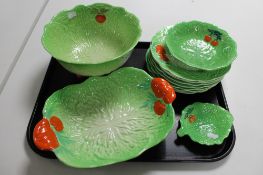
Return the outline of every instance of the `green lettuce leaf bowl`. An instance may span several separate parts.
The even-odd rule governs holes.
[[[188,135],[194,141],[201,144],[206,145],[213,145],[218,144],[216,145],[222,144],[225,138],[227,138],[231,130],[232,125],[234,120],[232,115],[226,110],[220,106],[209,103],[203,103],[197,102],[188,106],[183,110],[181,115],[180,122],[181,126],[177,132],[178,136],[182,137],[183,136]]]
[[[102,166],[124,161],[137,157],[146,150],[161,142],[173,128],[175,121],[175,114],[171,104],[166,104],[166,110],[161,116],[154,113],[154,103],[157,99],[154,94],[151,88],[151,83],[152,77],[142,70],[134,68],[121,68],[107,76],[99,77],[91,77],[82,83],[75,85],[71,85],[55,92],[46,101],[43,111],[43,117],[49,120],[55,115],[63,122],[64,129],[58,133],[52,125],[51,127],[55,134],[59,143],[58,147],[52,150],[60,161],[70,166],[78,168],[89,168]]]
[[[43,35],[42,36],[42,45],[52,56],[58,60],[63,67],[69,71],[80,75],[89,76],[103,75],[109,73],[118,68],[126,62],[133,49],[138,42],[141,35],[141,29],[138,18],[121,7],[115,7],[108,4],[100,3],[96,3],[88,6],[80,5],[70,10],[60,12],[45,26]]]
[[[166,61],[162,60],[156,50],[156,46],[161,45],[165,46],[165,43],[167,36],[169,32],[172,27],[171,26],[167,26],[158,32],[153,36],[150,48],[153,59],[159,66],[163,71],[168,73],[177,79],[180,79],[184,81],[191,82],[200,82],[205,83],[213,81],[218,81],[219,83],[218,79],[222,79],[225,74],[231,69],[231,65],[228,66],[224,68],[215,70],[202,70],[194,71],[185,69],[179,66],[179,64],[174,64],[170,59]],[[169,55],[166,47],[165,51],[167,56]]]
[[[235,41],[229,36],[227,32],[211,24],[203,22],[197,21],[193,21],[189,22],[184,22],[177,24],[170,29],[169,30],[166,39],[166,46],[168,49],[169,53],[172,57],[169,58],[182,67],[186,69],[193,70],[215,70],[225,68],[231,65],[237,56],[237,47]]]

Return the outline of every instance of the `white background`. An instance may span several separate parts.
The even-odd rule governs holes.
[[[144,0],[96,1],[64,0],[29,0],[25,1],[15,0],[9,1],[5,0],[0,3],[0,74],[0,120],[0,174],[6,175],[65,174],[140,174],[144,175],[165,174],[225,174],[263,174],[263,126],[262,103],[263,77],[262,73],[263,31],[263,0],[164,0],[160,1]],[[236,144],[230,156],[218,162],[212,163],[124,163],[93,169],[76,169],[67,167],[58,161],[43,158],[35,154],[29,147],[25,139],[26,128],[48,64],[50,56],[42,47],[40,41],[44,25],[56,14],[63,9],[69,9],[81,3],[105,2],[124,7],[138,16],[141,21],[143,31],[141,41],[149,41],[154,34],[163,27],[182,21],[199,20],[215,24],[228,31],[238,44],[238,59],[234,62],[231,70],[224,79],[223,84],[230,109],[235,118],[234,124],[237,136]]]

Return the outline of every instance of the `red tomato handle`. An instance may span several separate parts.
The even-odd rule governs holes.
[[[51,128],[49,122],[46,118],[44,118],[38,122],[34,129],[33,134],[33,140],[35,145],[41,150],[49,150],[49,151],[54,149],[58,147],[59,145],[59,143],[56,136],[54,132]]]
[[[170,83],[165,80],[161,78],[154,78],[151,82],[151,87],[154,93],[157,98],[162,98],[166,104],[170,104],[175,100],[176,96],[176,94],[173,88],[170,84]]]

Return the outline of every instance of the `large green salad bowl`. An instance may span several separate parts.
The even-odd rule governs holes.
[[[71,72],[81,75],[88,76],[95,76],[109,73],[118,68],[126,62],[133,49],[138,42],[141,35],[141,29],[138,18],[121,7],[115,7],[107,4],[99,3],[88,5],[89,6],[80,5],[70,10],[60,12],[59,14],[52,18],[52,20],[45,26],[42,41],[43,46],[53,57],[57,59],[62,66]]]
[[[174,127],[175,121],[175,115],[173,107],[170,103],[163,103],[165,110],[162,114],[157,114],[155,110],[155,105],[156,101],[161,102],[162,100],[156,97],[151,85],[154,79],[144,71],[136,68],[121,68],[106,76],[97,76],[89,78],[81,84],[71,85],[55,92],[46,101],[43,111],[43,118],[35,127],[33,136],[34,142],[39,149],[53,151],[59,160],[70,166],[78,168],[89,168],[102,166],[128,160],[136,157],[146,150],[156,145],[162,141]]]

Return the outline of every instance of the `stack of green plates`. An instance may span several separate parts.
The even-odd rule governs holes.
[[[220,29],[214,27],[213,25],[196,21],[193,21],[188,23],[181,23],[174,26],[170,26],[165,28],[159,32],[153,37],[151,45],[146,55],[147,68],[152,76],[161,77],[169,81],[176,91],[180,93],[191,94],[204,92],[217,85],[223,78],[226,73],[230,70],[232,62],[236,56],[236,44],[225,32]],[[216,40],[213,35],[209,38],[213,41],[208,42],[209,34],[208,34],[203,37],[206,31],[215,31],[219,33],[220,37],[215,44],[210,44]],[[180,30],[176,27],[179,26]]]

